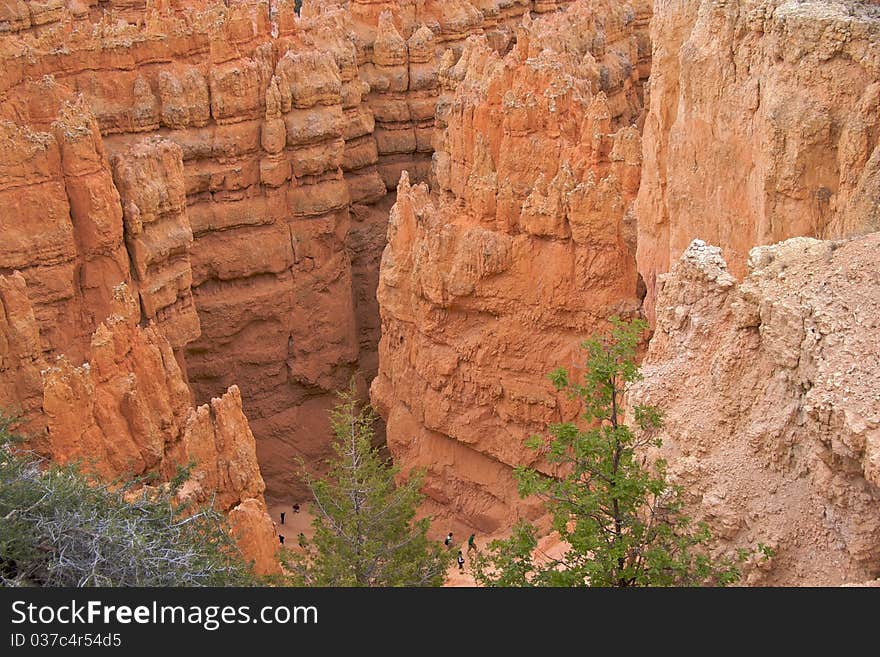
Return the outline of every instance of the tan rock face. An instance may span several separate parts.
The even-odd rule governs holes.
[[[459,63],[441,68],[440,77],[459,82],[444,112],[433,171],[434,193],[403,176],[389,221],[388,244],[383,255],[378,295],[382,317],[379,374],[372,386],[372,400],[386,420],[389,450],[403,468],[426,467],[429,508],[488,533],[510,525],[518,513],[534,516],[538,508],[519,503],[511,468],[532,458],[522,441],[576,411],[555,395],[545,376],[554,366],[570,364],[579,340],[612,314],[635,312],[638,306],[634,227],[626,211],[638,188],[641,140],[631,124],[640,114],[637,71],[638,45],[626,9],[604,2],[577,2],[564,13],[530,23],[518,32],[516,48],[506,56],[498,56],[485,39],[468,40]]]
[[[880,283],[876,275],[880,232],[846,241],[831,242],[800,238],[751,250],[747,264],[749,273],[740,284],[730,275],[718,249],[698,242],[690,246],[670,273],[658,278],[656,331],[642,368],[645,378],[631,393],[632,401],[658,405],[665,413],[662,454],[669,460],[670,471],[691,494],[689,505],[695,516],[706,520],[727,545],[754,546],[759,540],[772,546],[778,554],[767,566],[750,574],[750,584],[831,585],[877,578],[880,539],[880,395],[874,382],[880,363]]]
[[[877,7],[853,0],[839,2],[764,0],[717,2],[691,1],[659,4],[651,26],[654,46],[650,109],[644,131],[645,159],[637,209],[639,228],[638,266],[648,285],[647,312],[652,315],[656,276],[666,271],[696,236],[722,247],[733,274],[743,275],[750,247],[800,235],[827,238],[874,230],[880,225],[877,196],[880,155],[880,12]]]

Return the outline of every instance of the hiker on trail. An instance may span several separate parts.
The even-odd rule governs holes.
[[[301,548],[305,548],[307,543],[306,535],[302,532],[300,532],[298,536],[298,541],[299,545]]]
[[[451,547],[453,540],[453,534],[454,533],[450,532],[449,533],[446,538],[445,537],[444,543],[447,547]]]
[[[465,560],[460,549],[458,552],[457,561],[459,567],[459,571],[463,573],[463,568],[465,561]]]
[[[284,545],[285,537],[283,534],[279,534],[279,541],[281,545]]]
[[[475,550],[477,549],[475,543],[475,533],[473,533],[469,536],[468,541],[468,551],[469,553],[472,549]]]
[[[280,515],[280,520],[282,525],[284,525],[285,521],[285,512],[281,512]]]
[[[299,513],[300,511],[300,507],[299,503],[296,503],[292,505],[293,512],[295,513]]]

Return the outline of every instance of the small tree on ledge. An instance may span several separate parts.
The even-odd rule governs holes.
[[[375,415],[369,407],[361,407],[353,383],[348,391],[340,394],[340,401],[329,415],[335,438],[332,444],[335,455],[326,478],[316,479],[303,475],[314,497],[314,539],[304,547],[304,555],[285,550],[294,583],[309,586],[438,586],[443,583],[452,555],[438,543],[426,537],[430,519],[414,520],[416,509],[422,500],[423,472],[413,472],[399,487],[394,480],[400,468],[390,466],[372,443]]]
[[[610,335],[592,337],[581,344],[586,353],[586,369],[582,383],[571,380],[568,372],[560,367],[549,375],[555,387],[583,403],[586,430],[570,422],[549,426],[550,440],[532,436],[526,445],[545,454],[548,462],[559,466],[560,477],[549,477],[525,466],[516,469],[520,496],[536,495],[543,499],[553,517],[553,526],[568,547],[564,555],[537,563],[533,556],[537,544],[535,528],[525,522],[516,525],[510,538],[493,542],[473,561],[477,582],[489,586],[596,586],[613,587],[691,585],[727,585],[740,580],[738,564],[752,552],[740,550],[735,558],[711,559],[705,551],[712,537],[704,524],[694,525],[682,511],[681,489],[667,482],[665,461],[658,459],[649,467],[641,452],[650,445],[661,446],[654,434],[661,425],[661,413],[655,407],[638,405],[632,409],[638,433],[622,422],[622,402],[629,384],[641,378],[635,360],[639,339],[648,326],[643,320],[624,321],[612,317]]]

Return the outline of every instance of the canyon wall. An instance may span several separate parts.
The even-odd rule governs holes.
[[[110,480],[152,473],[166,480],[192,459],[197,463],[187,494],[199,502],[214,501],[217,508],[227,514],[243,552],[259,573],[277,572],[276,541],[263,496],[265,486],[256,461],[255,446],[237,387],[197,410],[179,362],[182,346],[199,335],[199,320],[192,301],[189,251],[193,236],[186,216],[180,147],[158,137],[131,146],[124,161],[108,159],[95,116],[81,98],[49,77],[23,81],[7,90],[0,114],[0,128],[6,137],[0,155],[0,228],[4,238],[0,252],[0,410],[20,415],[33,448],[59,462],[83,461],[86,468]]]
[[[68,90],[55,84],[50,78],[24,82],[5,95],[0,112],[0,128],[5,136],[0,154],[0,226],[4,238],[0,252],[0,274],[20,271],[27,282],[46,353],[64,351],[76,360],[83,360],[93,331],[108,313],[114,284],[130,282],[128,258],[122,236],[122,209],[98,127],[92,113]]]
[[[689,491],[689,511],[708,522],[725,549],[767,543],[777,551],[776,557],[750,572],[748,583],[829,585],[875,579],[880,530],[877,442],[880,400],[870,384],[878,371],[877,254],[880,206],[880,7],[861,2],[778,1],[710,2],[686,1],[656,4],[652,28],[653,49],[649,112],[644,126],[642,180],[636,204],[639,270],[648,288],[643,310],[656,326],[643,367],[646,379],[634,389],[632,401],[655,403],[665,412],[663,453],[675,478]],[[813,239],[863,235],[859,238],[824,242]]]
[[[379,171],[389,191],[395,190],[403,170],[408,171],[412,182],[425,181],[430,172],[435,112],[439,90],[437,74],[439,61],[448,49],[457,60],[467,37],[482,34],[496,51],[506,52],[514,41],[514,30],[527,12],[546,13],[568,6],[573,0],[395,0],[351,0],[337,3],[349,8],[354,24],[360,74],[369,87],[367,102],[376,119],[375,139],[379,158]],[[311,7],[322,4],[305,2],[304,14],[308,16]]]
[[[657,323],[637,396],[667,409],[666,448],[674,475],[693,492],[688,504],[730,545],[772,544],[778,557],[750,574],[750,583],[837,583],[877,577],[878,399],[867,385],[877,368],[876,235],[836,243],[802,239],[752,250],[794,236],[837,238],[880,229],[880,6],[855,0],[677,0],[655,3],[641,0],[306,0],[298,17],[292,0],[11,0],[0,5],[0,408],[20,412],[36,447],[59,461],[86,458],[106,477],[151,473],[167,478],[192,458],[199,463],[183,493],[202,502],[215,496],[247,553],[264,573],[273,571],[276,542],[263,497],[286,501],[306,495],[293,466],[297,455],[316,466],[328,453],[328,410],[353,373],[387,422],[387,446],[402,468],[424,467],[429,511],[456,530],[503,531],[518,517],[538,518],[541,507],[517,497],[512,466],[545,466],[522,446],[526,437],[577,415],[577,407],[553,392],[545,375],[556,366],[578,366],[577,344],[613,314],[645,314]]]
[[[750,247],[802,235],[828,239],[880,228],[880,66],[880,7],[853,0],[677,0],[657,3],[652,24],[653,53],[649,111],[645,126],[643,176],[637,203],[639,270],[647,284],[646,313],[652,317],[656,275],[666,272],[695,236],[722,247],[732,272],[742,276]]]
[[[484,35],[494,50],[505,53],[515,40],[515,28],[528,11],[538,14],[556,11],[569,5],[572,0],[335,0],[331,2],[312,2],[305,0],[302,13],[305,18],[317,16],[335,6],[344,8],[351,16],[359,75],[368,91],[364,100],[375,118],[372,137],[364,138],[363,149],[369,147],[387,191],[386,197],[367,206],[353,196],[352,219],[346,244],[351,261],[360,352],[358,362],[359,371],[369,382],[378,372],[378,342],[381,328],[376,293],[381,255],[386,239],[388,216],[402,171],[407,171],[412,182],[426,181],[430,177],[438,100],[444,97],[437,71],[444,56],[457,60],[466,39],[474,35]],[[642,47],[646,57],[651,53],[647,41]],[[643,21],[650,11],[638,14]]]
[[[519,514],[534,518],[540,507],[519,501],[511,467],[534,459],[522,443],[529,435],[577,412],[571,404],[555,395],[545,376],[554,366],[571,364],[579,341],[612,314],[636,314],[639,305],[634,223],[628,209],[638,189],[641,149],[636,123],[641,112],[636,24],[631,6],[608,2],[582,0],[559,14],[525,23],[516,33],[516,45],[506,57],[497,53],[487,37],[469,38],[458,61],[444,56],[438,76],[446,93],[439,110],[431,190],[403,175],[389,220],[388,244],[383,254],[378,294],[382,317],[379,374],[372,384],[372,401],[387,422],[388,449],[405,471],[414,466],[426,468],[427,510],[451,523],[489,533],[509,527]]]
[[[377,172],[372,113],[363,103],[349,16],[338,10],[304,22],[294,16],[292,3],[276,3],[274,23],[264,3],[214,4],[202,12],[182,11],[163,3],[148,4],[138,26],[105,14],[97,24],[70,13],[37,32],[25,29],[4,39],[4,115],[12,131],[45,131],[61,110],[42,118],[40,100],[51,88],[66,99],[69,115],[91,117],[85,127],[67,125],[55,140],[71,152],[29,155],[18,186],[9,192],[10,206],[24,211],[3,216],[20,241],[3,250],[1,268],[22,270],[32,291],[47,352],[64,351],[75,363],[85,359],[90,335],[106,314],[106,298],[116,282],[130,283],[138,295],[144,321],[153,319],[171,343],[197,401],[204,402],[238,384],[254,430],[265,472],[277,496],[296,491],[292,456],[302,454],[312,461],[325,454],[327,429],[324,411],[358,365],[358,344],[349,259],[346,250],[350,201],[378,200],[386,190]],[[30,227],[46,222],[35,198],[51,184],[57,233],[35,233]],[[46,240],[46,256],[34,248],[38,239]]]
[[[656,329],[641,369],[645,377],[631,392],[632,401],[655,404],[664,411],[663,454],[668,460],[670,473],[688,492],[688,505],[697,518],[705,520],[726,546],[754,546],[760,541],[774,548],[777,556],[751,573],[749,583],[765,585],[832,585],[876,579],[880,573],[880,398],[875,381],[880,367],[880,283],[877,266],[880,232],[836,242],[797,237],[776,245],[752,248],[747,261],[748,275],[739,283],[729,272],[719,249],[695,240],[668,274],[658,277]]]
[[[544,376],[553,366],[577,366],[576,344],[612,314],[644,313],[657,323],[635,399],[656,404],[667,413],[663,453],[688,495],[689,510],[712,526],[724,549],[770,544],[777,556],[748,570],[748,584],[836,584],[877,578],[878,500],[877,446],[880,400],[869,384],[878,368],[876,263],[880,150],[878,8],[856,1],[825,2],[658,2],[652,27],[653,55],[647,58],[644,11],[577,1],[563,14],[525,22],[506,56],[486,36],[467,39],[460,58],[440,56],[433,159],[427,187],[422,173],[402,178],[391,214],[378,291],[382,321],[379,374],[372,386],[372,400],[387,421],[388,448],[404,469],[415,466],[426,469],[427,510],[456,531],[502,532],[518,517],[538,518],[538,506],[519,501],[510,468],[518,463],[544,467],[522,445],[527,435],[545,432],[547,423],[574,418],[578,410],[552,392]],[[731,269],[714,248],[696,242],[669,276],[664,274],[696,236],[722,245]],[[832,242],[804,238],[755,249],[793,236],[830,237],[869,235]],[[643,142],[635,129],[645,122]]]

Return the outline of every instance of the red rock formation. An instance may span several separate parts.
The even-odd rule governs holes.
[[[536,507],[519,504],[511,467],[534,459],[523,443],[527,437],[576,410],[553,394],[545,375],[555,366],[568,365],[579,340],[613,314],[634,312],[638,307],[633,224],[625,211],[637,192],[640,160],[640,136],[629,124],[639,116],[637,44],[626,9],[604,2],[578,2],[567,11],[520,29],[514,51],[502,58],[483,40],[469,40],[457,65],[441,69],[441,76],[460,81],[443,116],[447,126],[435,157],[436,194],[403,176],[389,222],[388,245],[383,256],[378,297],[382,314],[379,375],[372,385],[372,400],[386,420],[389,450],[404,469],[426,467],[429,509],[489,532],[508,526],[519,512],[534,516]]]
[[[356,365],[370,378],[375,372],[378,317],[374,295],[386,214],[357,204],[355,229],[349,233],[348,204],[376,203],[398,179],[401,161],[380,179],[375,125],[359,63],[375,83],[387,74],[405,79],[404,87],[371,90],[376,106],[404,107],[406,128],[427,172],[436,86],[436,52],[477,30],[481,14],[466,3],[429,3],[403,27],[410,44],[389,43],[394,26],[375,36],[380,14],[389,8],[398,19],[416,4],[386,5],[369,17],[330,6],[302,20],[294,17],[293,2],[263,3],[96,2],[80,3],[6,3],[0,16],[3,69],[0,75],[3,129],[10,137],[1,154],[3,205],[14,210],[0,214],[7,240],[0,251],[0,272],[21,271],[27,282],[46,356],[65,354],[72,364],[88,360],[93,332],[108,315],[115,285],[126,282],[139,298],[142,322],[151,320],[173,347],[184,377],[203,401],[238,383],[257,434],[267,477],[279,496],[296,491],[290,457],[302,453],[314,462],[323,456],[327,433],[324,411]],[[23,363],[9,361],[9,378],[34,377]],[[375,34],[365,41],[352,36],[370,22]],[[19,396],[31,412],[39,395],[34,391]],[[513,3],[508,22],[525,10],[525,3]],[[353,280],[347,247],[355,261]]]
[[[375,140],[379,157],[379,171],[389,191],[394,191],[403,170],[407,170],[413,182],[426,180],[430,172],[433,130],[438,91],[437,73],[439,60],[447,49],[459,57],[465,40],[472,35],[485,34],[488,43],[498,52],[506,52],[513,43],[515,29],[527,11],[546,13],[568,6],[573,0],[340,0],[332,3],[305,2],[303,15],[318,15],[327,4],[346,7],[353,18],[360,73],[369,87],[367,101],[376,119]]]
[[[181,495],[201,503],[209,502],[228,515],[243,551],[260,573],[277,572],[276,539],[263,497],[264,485],[256,458],[255,442],[242,408],[239,390],[233,386],[220,398],[194,409],[191,396],[171,346],[155,323],[141,328],[139,304],[122,284],[115,289],[110,314],[92,335],[89,360],[79,367],[61,355],[50,366],[44,358],[35,317],[23,276],[18,273],[8,277],[0,276],[0,299],[4,316],[0,344],[0,408],[23,412],[32,447],[58,462],[80,461],[84,467],[110,481],[155,472],[164,481],[174,476],[178,467],[194,461],[194,470]]]
[[[142,329],[138,326],[139,312],[136,301],[119,287],[117,300],[119,305],[97,329],[92,339],[89,361],[78,367],[62,356],[43,371],[43,396],[42,409],[47,421],[47,435],[34,438],[37,448],[60,462],[83,459],[91,462],[89,468],[109,479],[122,474],[137,474],[160,468],[167,442],[180,434],[185,414],[191,402],[191,396],[167,342],[153,328]]]
[[[50,0],[46,2],[26,2],[22,0],[7,0],[0,5],[0,32],[7,32],[34,29],[44,25],[59,22],[67,13],[67,3],[63,0]],[[88,10],[81,10],[81,14]]]
[[[328,430],[324,412],[358,363],[358,342],[349,259],[345,249],[350,198],[360,202],[379,200],[386,192],[377,172],[372,115],[363,102],[349,17],[337,10],[304,22],[293,17],[293,2],[275,4],[275,22],[270,21],[265,3],[239,3],[227,9],[215,4],[203,13],[176,11],[165,3],[146,8],[143,29],[105,16],[97,25],[65,19],[36,33],[26,31],[3,42],[5,69],[0,87],[9,99],[38,97],[26,80],[51,73],[81,97],[83,121],[95,113],[92,135],[102,158],[104,143],[113,156],[115,186],[104,157],[105,206],[114,213],[103,222],[115,231],[94,248],[92,235],[45,238],[53,249],[64,248],[63,261],[51,253],[45,258],[64,276],[47,300],[34,297],[47,348],[64,350],[75,362],[84,359],[90,334],[106,314],[105,297],[118,281],[130,282],[139,293],[144,318],[155,320],[177,351],[198,399],[207,400],[237,383],[260,440],[258,447],[277,495],[289,494],[295,483],[291,456],[302,453],[316,461],[324,452]],[[43,277],[36,276],[34,234],[26,230],[20,248],[2,250],[0,268],[21,269],[35,293]],[[88,223],[75,216],[60,192],[56,214],[61,229],[73,234]],[[92,251],[115,247],[119,274],[113,275]],[[41,127],[37,119],[4,102],[16,124]],[[16,230],[31,221],[26,212],[9,217]],[[164,141],[143,141],[143,133],[161,131]],[[21,177],[32,185],[37,176],[26,171]],[[9,191],[20,205],[24,197],[18,189]],[[128,279],[128,258],[136,280]]]
[[[263,499],[263,481],[256,464],[253,439],[237,393],[217,406],[209,422],[184,428],[193,400],[182,370],[182,347],[200,335],[200,323],[192,301],[191,228],[187,214],[186,182],[180,146],[159,138],[143,141],[139,136],[107,142],[100,134],[151,127],[158,116],[169,127],[204,121],[197,102],[208,95],[198,76],[185,69],[179,78],[158,72],[159,94],[167,99],[160,111],[151,97],[150,86],[113,58],[108,36],[63,24],[1,43],[5,58],[0,119],[7,140],[0,156],[3,201],[0,222],[5,238],[0,249],[0,273],[22,271],[3,279],[3,305],[6,312],[0,402],[4,409],[23,412],[35,446],[59,461],[85,457],[106,477],[154,472],[166,477],[187,460],[189,445],[202,445],[201,455],[217,452],[199,468],[232,470],[234,474],[211,478],[199,491],[201,501],[217,496],[262,572],[278,569],[273,556],[275,540]],[[107,55],[103,64],[119,75],[99,76],[85,53],[96,46]],[[127,282],[140,300],[119,314],[117,289]],[[72,49],[34,58],[29,55],[62,38],[71,37]],[[75,90],[42,75],[56,67]],[[132,104],[115,94],[129,83],[136,99]],[[107,143],[115,151],[113,173],[104,148]],[[120,27],[112,38],[127,34],[130,28]],[[149,329],[137,326],[152,320]]]
[[[42,384],[40,372],[45,366],[37,321],[27,294],[27,285],[21,273],[17,272],[9,276],[0,276],[0,409],[9,414],[14,414],[26,420],[24,430],[30,433],[39,433],[45,429],[45,421],[39,413],[42,403]]]
[[[200,336],[200,326],[192,296],[192,270],[190,255],[193,237],[187,214],[181,148],[172,142],[155,137],[134,144],[122,153],[114,157],[114,179],[123,204],[124,231],[128,254],[137,279],[142,313],[147,318],[154,319],[174,348],[182,347]]]
[[[725,546],[755,546],[760,540],[777,550],[776,558],[751,574],[748,582],[766,585],[831,585],[877,578],[880,541],[880,397],[875,382],[880,363],[880,282],[876,276],[880,232],[847,241],[828,242],[796,237],[777,245],[752,248],[748,260],[749,273],[740,284],[729,274],[719,249],[695,240],[669,274],[658,277],[656,330],[642,368],[645,378],[631,393],[632,401],[656,404],[664,411],[663,450],[671,472],[690,494],[690,511],[708,523]]]
[[[829,238],[880,227],[877,190],[880,177],[880,65],[880,10],[854,0],[842,2],[755,0],[748,2],[688,0],[684,2],[659,4],[651,26],[654,45],[650,111],[645,127],[645,161],[637,208],[639,227],[639,269],[649,288],[646,309],[652,315],[655,276],[666,271],[694,237],[722,246],[733,273],[742,275],[750,247],[800,235]]]
[[[690,504],[730,546],[770,542],[780,554],[749,577],[757,583],[836,583],[877,577],[878,400],[866,383],[878,366],[871,236],[836,245],[803,240],[752,251],[751,274],[738,286],[714,251],[694,246],[669,278],[658,278],[695,236],[723,246],[735,274],[744,273],[750,247],[796,235],[837,236],[877,229],[880,203],[880,13],[867,3],[769,0],[659,3],[654,17],[653,81],[647,0],[307,0],[298,18],[292,1],[11,0],[0,5],[0,407],[21,410],[37,447],[61,461],[87,457],[105,477],[154,472],[166,478],[192,458],[199,463],[183,494],[201,501],[216,497],[246,551],[264,572],[274,570],[275,541],[263,498],[263,475],[277,498],[301,493],[291,457],[315,463],[327,454],[327,409],[355,369],[373,381],[372,398],[388,422],[388,446],[403,467],[426,466],[430,510],[487,533],[507,527],[519,514],[535,517],[539,507],[518,501],[510,467],[533,459],[522,440],[577,411],[552,393],[543,375],[557,365],[572,366],[577,342],[611,314],[637,312],[641,294],[636,265],[647,281],[649,316],[659,289],[656,332],[638,395],[667,409],[667,452],[677,478],[694,492]],[[643,120],[645,167],[635,215],[629,208],[639,187]],[[378,363],[378,282],[383,334]]]
[[[362,67],[365,82],[370,86],[369,102],[377,122],[375,137],[381,163],[380,172],[388,189],[394,189],[403,169],[411,170],[418,179],[425,179],[429,170],[437,85],[434,33],[424,25],[406,40],[397,30],[390,11],[384,11],[379,18],[371,46],[371,58]]]
[[[63,351],[79,361],[83,358],[92,332],[109,311],[113,285],[129,281],[128,264],[122,237],[122,211],[97,124],[88,109],[68,91],[47,77],[37,81],[23,83],[7,94],[0,110],[0,130],[4,135],[0,161],[0,232],[4,236],[0,257],[0,272],[20,271],[27,282],[44,346],[49,351]]]
[[[515,26],[529,8],[546,11],[569,3],[534,3],[529,0],[489,0],[429,2],[408,0],[386,1],[357,0],[350,2],[305,2],[303,9],[304,16],[318,16],[329,5],[346,6],[352,15],[359,73],[369,92],[365,99],[375,119],[375,132],[345,147],[370,158],[371,163],[378,161],[378,171],[392,199],[373,209],[361,206],[354,208],[352,225],[347,244],[351,259],[360,347],[359,368],[369,381],[377,371],[379,324],[375,292],[378,280],[379,256],[384,245],[388,213],[401,172],[407,170],[412,181],[426,181],[430,172],[437,102],[439,97],[438,68],[441,57],[448,48],[453,59],[460,53],[464,40],[470,35],[483,33],[494,49],[504,51],[510,47]],[[358,196],[352,191],[352,202],[376,200],[374,196]]]

